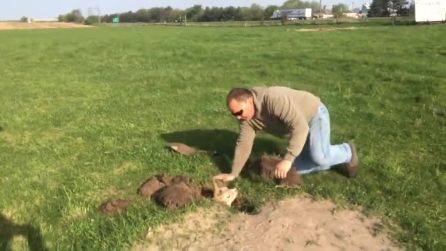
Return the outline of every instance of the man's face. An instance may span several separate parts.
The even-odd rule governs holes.
[[[254,105],[252,96],[245,101],[238,101],[234,99],[232,99],[229,103],[229,109],[232,115],[238,120],[243,121],[252,119],[254,117],[255,111]]]

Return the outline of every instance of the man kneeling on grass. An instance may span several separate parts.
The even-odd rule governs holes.
[[[227,105],[232,114],[240,123],[240,131],[235,150],[231,173],[222,173],[213,178],[228,181],[238,177],[251,152],[256,132],[260,130],[264,130],[274,135],[281,137],[286,135],[290,136],[286,154],[276,167],[275,174],[277,178],[284,178],[291,167],[296,168],[297,172],[303,174],[330,169],[333,165],[344,164],[344,170],[347,176],[351,178],[356,176],[359,165],[355,145],[346,143],[331,146],[330,137],[330,122],[328,110],[318,97],[306,91],[296,90],[286,87],[272,86],[274,87],[234,88],[227,94]]]

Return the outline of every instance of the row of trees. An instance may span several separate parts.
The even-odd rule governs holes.
[[[84,22],[88,24],[99,22],[111,22],[114,18],[119,17],[121,22],[182,22],[186,20],[196,22],[227,21],[251,21],[269,20],[275,10],[284,9],[311,8],[313,13],[325,12],[325,5],[322,11],[320,4],[314,1],[286,0],[281,6],[271,5],[264,8],[257,4],[253,4],[249,7],[208,7],[204,8],[200,5],[195,5],[184,10],[176,9],[169,7],[156,7],[148,9],[140,9],[135,12],[130,11],[123,13],[108,14],[103,16],[95,15],[90,15],[85,19],[82,15],[80,10],[74,10],[64,15],[60,15],[58,19],[62,22],[75,22],[80,23]],[[378,17],[396,15],[413,15],[414,11],[414,3],[408,3],[407,0],[373,0],[368,13],[368,17]],[[349,11],[348,5],[343,4],[337,4],[332,7],[332,12],[335,17],[341,17],[344,13]]]
[[[176,9],[169,7],[156,7],[148,9],[140,9],[135,12],[131,11],[123,13],[108,14],[103,16],[90,16],[85,19],[81,15],[80,10],[75,10],[64,15],[60,15],[58,19],[63,22],[84,22],[89,23],[94,21],[111,22],[115,17],[119,17],[121,22],[177,22],[186,20],[189,21],[201,22],[222,21],[246,21],[250,20],[255,21],[270,19],[274,11],[280,9],[307,8],[311,8],[314,14],[320,12],[320,4],[314,1],[286,0],[281,6],[271,5],[265,8],[257,4],[253,4],[249,7],[208,7],[204,8],[200,5],[195,5],[184,10]]]
[[[318,2],[309,2],[297,0],[287,0],[282,6],[270,5],[265,8],[257,4],[253,4],[249,7],[208,7],[204,8],[200,5],[195,5],[192,7],[185,10],[174,9],[170,7],[162,8],[141,9],[135,12],[130,11],[125,13],[117,13],[109,15],[105,15],[103,18],[103,22],[110,22],[114,17],[119,17],[121,22],[175,22],[187,20],[188,21],[201,22],[224,21],[257,21],[270,19],[274,11],[280,9],[303,8],[312,8],[314,14],[315,13],[319,12],[320,6]]]
[[[85,19],[82,14],[80,9],[76,9],[64,15],[59,15],[58,17],[58,21],[63,22],[67,22],[82,23],[86,20]]]
[[[255,21],[269,19],[274,11],[280,7],[276,6],[269,6],[264,10],[259,4],[254,4],[249,7],[206,7],[204,10],[199,4],[185,10],[172,9],[171,7],[161,8],[141,9],[135,12],[128,12],[119,14],[105,15],[103,19],[106,22],[110,22],[115,17],[119,17],[122,22],[167,22],[184,21],[184,20],[196,22],[228,21],[244,21],[251,20]]]
[[[373,0],[372,5],[371,3],[370,8],[368,11],[368,17],[376,17],[397,16],[413,16],[415,12],[415,2],[409,2],[406,0]]]

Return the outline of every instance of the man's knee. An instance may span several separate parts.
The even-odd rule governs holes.
[[[311,153],[311,156],[314,162],[319,166],[328,166],[330,165],[330,161],[329,156],[322,153]]]

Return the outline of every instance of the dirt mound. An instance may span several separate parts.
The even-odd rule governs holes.
[[[297,32],[326,32],[337,31],[341,31],[356,30],[361,28],[355,27],[324,27],[322,28],[310,28],[308,29],[304,28],[300,29],[296,29]],[[362,27],[361,29],[363,29]]]
[[[180,209],[198,200],[206,198],[211,198],[217,202],[232,206],[234,200],[238,199],[232,208],[245,212],[254,212],[255,208],[250,203],[248,199],[238,196],[238,192],[236,188],[228,188],[226,182],[222,182],[213,181],[213,186],[208,184],[200,185],[195,183],[190,177],[181,175],[171,176],[164,174],[159,174],[149,178],[142,184],[138,187],[137,192],[142,198],[155,201],[160,205],[170,210]],[[124,199],[108,199],[98,207],[99,212],[109,216],[113,216],[118,215],[126,211],[128,207],[132,204],[130,200]]]
[[[5,30],[26,29],[39,29],[60,28],[83,28],[94,27],[87,25],[70,23],[56,22],[35,22],[31,23],[21,22],[0,22],[0,30]]]
[[[211,209],[202,209],[197,212],[189,214],[182,222],[162,226],[156,229],[149,229],[146,238],[147,243],[138,243],[131,250],[303,250],[401,250],[398,246],[391,240],[380,220],[372,217],[368,217],[357,211],[338,209],[330,200],[316,201],[308,195],[287,199],[267,206],[257,215],[249,215],[241,213],[232,214],[225,208],[217,204]]]

